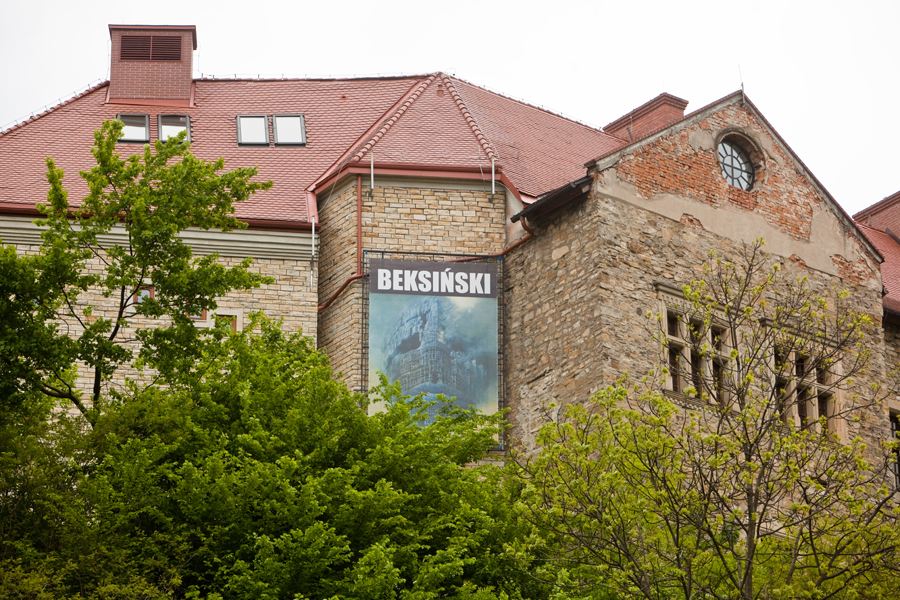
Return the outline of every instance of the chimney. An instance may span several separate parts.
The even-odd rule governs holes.
[[[193,76],[192,67],[192,51],[197,49],[196,26],[110,25],[109,27],[111,42],[111,53],[109,103],[141,105],[190,106]]]
[[[630,142],[636,141],[679,121],[684,118],[684,110],[689,102],[664,92],[655,98],[609,124],[603,128],[605,132]]]

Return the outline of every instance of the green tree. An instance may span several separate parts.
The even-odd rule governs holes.
[[[152,386],[110,403],[87,432],[72,432],[66,418],[45,424],[44,439],[59,436],[56,444],[20,448],[16,469],[5,469],[0,493],[18,500],[5,506],[11,518],[4,523],[0,596],[40,597],[27,590],[45,590],[50,596],[94,598],[147,597],[471,599],[543,597],[545,592],[505,552],[505,544],[526,534],[529,527],[515,521],[501,469],[491,462],[479,463],[499,432],[500,417],[459,410],[445,413],[426,429],[417,425],[424,411],[423,399],[404,397],[394,385],[377,390],[385,397],[399,397],[384,413],[370,418],[365,411],[368,400],[334,379],[325,355],[313,349],[310,339],[282,333],[275,323],[256,321],[260,333],[219,331],[220,343],[207,345],[203,358],[188,371],[176,373],[166,391]]]
[[[253,288],[268,280],[249,271],[250,260],[229,269],[218,263],[216,255],[196,258],[178,235],[187,228],[231,230],[247,227],[233,216],[235,204],[271,186],[271,182],[255,182],[256,169],[223,170],[224,161],[203,161],[191,155],[183,136],[145,146],[142,153],[124,159],[118,154],[122,122],[105,122],[96,133],[93,151],[97,166],[82,174],[90,193],[73,207],[63,186],[63,174],[48,157],[48,203],[37,207],[44,213],[41,253],[20,257],[11,246],[2,249],[0,259],[0,362],[4,367],[0,376],[0,391],[10,405],[23,401],[33,391],[72,403],[92,424],[102,409],[102,387],[119,367],[136,359],[164,373],[193,360],[203,347],[202,332],[192,326],[188,315],[215,309],[215,298],[235,289]],[[89,403],[75,385],[73,366],[81,364],[89,380]],[[152,319],[155,326],[134,329],[129,322],[136,318]],[[156,294],[137,303],[136,296],[144,286],[153,286]],[[102,295],[104,308],[99,310],[87,292]],[[133,341],[141,344],[136,358]]]
[[[900,557],[897,496],[891,468],[893,442],[868,447],[861,438],[861,428],[885,415],[878,386],[866,387],[869,346],[866,335],[878,335],[866,315],[854,311],[848,293],[815,293],[806,279],[785,277],[776,261],[761,250],[761,242],[746,248],[734,264],[714,255],[703,279],[684,287],[679,311],[658,315],[650,329],[660,348],[660,368],[638,385],[623,384],[600,392],[585,404],[569,404],[539,432],[539,453],[520,455],[512,470],[527,486],[520,509],[555,550],[556,561],[542,567],[545,578],[553,578],[575,596],[609,593],[619,597],[752,599],[763,598],[882,598],[896,594]]]

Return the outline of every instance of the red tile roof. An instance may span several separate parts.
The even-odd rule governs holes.
[[[601,131],[537,107],[500,95],[457,78],[451,78],[452,83],[479,126],[498,154],[498,160],[504,172],[522,193],[535,197],[558,188],[585,175],[584,163],[597,156],[611,152],[625,145],[622,140]]]
[[[289,226],[310,221],[307,191],[315,182],[349,162],[363,160],[373,148],[376,163],[404,164],[490,169],[490,157],[496,157],[498,166],[520,192],[535,197],[583,176],[585,160],[623,146],[623,141],[588,126],[440,73],[423,76],[347,79],[239,80],[194,80],[194,108],[106,104],[108,83],[101,85],[0,134],[0,210],[24,209],[46,199],[45,158],[51,155],[66,173],[65,183],[73,202],[88,192],[77,172],[92,167],[93,132],[102,121],[123,113],[150,114],[151,140],[156,140],[157,114],[189,114],[191,119],[192,152],[201,159],[225,158],[227,168],[258,166],[260,179],[273,179],[275,186],[238,207],[239,218]],[[237,146],[235,116],[242,114],[272,114],[304,113],[307,130],[306,147]],[[138,145],[121,144],[123,154],[141,151]]]
[[[883,298],[883,307],[900,314],[900,244],[889,234],[867,226],[861,223],[856,224],[870,242],[877,249],[884,259],[880,266],[883,285],[888,293]]]

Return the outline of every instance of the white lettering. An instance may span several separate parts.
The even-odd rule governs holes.
[[[483,294],[482,281],[484,274],[480,273],[471,273],[470,276],[470,292],[474,294]]]
[[[418,271],[404,270],[404,291],[409,291],[418,292],[419,290],[416,284],[416,279]]]
[[[453,293],[453,273],[451,273],[449,268],[444,271],[445,272],[440,273],[441,277],[441,287],[440,292]]]
[[[377,289],[382,290],[389,290],[391,287],[391,273],[389,269],[378,269]]]
[[[421,271],[418,276],[419,282],[418,288],[420,292],[430,292],[431,290],[430,272],[425,271]]]
[[[468,289],[467,273],[463,272],[458,272],[455,277],[456,281],[456,286],[455,288],[457,293],[464,294],[468,293],[469,287]]]
[[[393,272],[393,282],[392,291],[402,291],[403,287],[402,286],[402,282],[403,270],[394,269]]]
[[[491,292],[491,277],[490,273],[485,273],[484,276],[484,293],[486,294],[490,294]]]

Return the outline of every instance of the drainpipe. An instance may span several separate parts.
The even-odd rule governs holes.
[[[356,274],[351,276],[339,287],[337,291],[322,304],[317,307],[317,312],[321,312],[328,308],[341,294],[347,288],[349,284],[358,279],[369,277],[369,273],[362,273],[362,222],[361,218],[362,200],[361,184],[362,184],[361,174],[358,174],[356,187],[357,195],[357,259],[357,265]],[[372,176],[374,180],[374,172]]]

